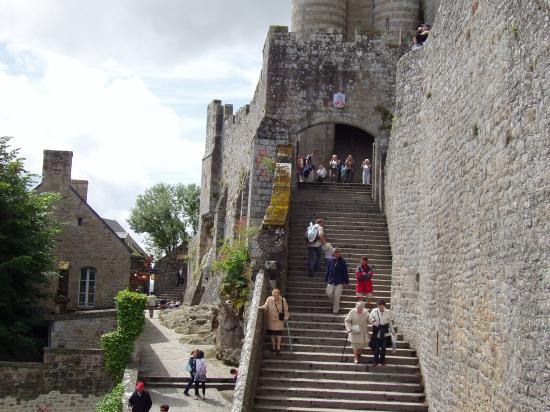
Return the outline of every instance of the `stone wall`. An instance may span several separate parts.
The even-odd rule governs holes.
[[[92,350],[60,349],[44,348],[44,363],[22,363],[0,362],[0,410],[35,410],[39,407],[48,407],[51,412],[68,411],[73,402],[83,402],[79,404],[73,410],[93,411],[92,405],[103,395],[111,390],[113,383],[112,378],[108,376],[104,369],[104,358],[102,350]]]
[[[177,247],[174,251],[167,254],[158,261],[155,267],[158,271],[155,277],[154,286],[154,294],[158,297],[162,296],[162,294],[176,287],[178,280],[178,275],[180,268],[183,269],[183,273],[185,280],[187,277],[187,264],[186,260],[187,258],[188,248],[187,243]],[[183,299],[182,295],[179,299]]]
[[[549,378],[550,334],[550,205],[550,6],[547,1],[443,0],[434,30],[425,46],[403,58],[398,66],[396,116],[388,154],[386,189],[387,215],[393,254],[392,308],[400,328],[417,349],[425,380],[428,403],[434,411],[546,411],[550,406]]]
[[[55,348],[95,349],[101,349],[100,339],[102,334],[115,330],[117,326],[116,313],[116,309],[108,309],[106,310],[82,311],[60,315],[54,315],[47,318],[50,322],[50,335],[49,348]]]
[[[73,412],[77,411],[82,412],[94,412],[96,409],[96,404],[101,400],[103,396],[72,394],[64,394],[58,391],[53,391],[49,393],[39,396],[35,399],[29,400],[18,400],[10,396],[0,399],[0,410],[12,412]]]

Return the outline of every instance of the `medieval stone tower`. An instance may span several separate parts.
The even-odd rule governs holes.
[[[292,19],[292,29],[298,40],[308,40],[313,33],[332,30],[343,33],[346,41],[354,41],[356,31],[380,34],[384,34],[389,42],[393,43],[408,42],[408,36],[421,21],[432,22],[439,0],[304,0],[293,0]]]

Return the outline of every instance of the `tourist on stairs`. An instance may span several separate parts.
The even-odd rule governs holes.
[[[371,164],[369,159],[365,159],[362,164],[362,181],[363,185],[369,185],[370,183],[371,169]]]
[[[190,373],[190,378],[183,392],[185,396],[190,396],[189,393],[194,381],[196,368],[196,356],[199,351],[200,350],[196,349],[191,352],[191,353],[186,366],[186,371]]]
[[[329,178],[332,183],[336,183],[338,179],[339,173],[339,162],[336,154],[333,154],[331,159],[329,163]]]
[[[345,183],[352,183],[353,181],[353,175],[354,171],[353,169],[354,165],[354,161],[352,156],[353,155],[349,154],[345,162],[345,171],[346,169]]]
[[[364,256],[361,260],[361,264],[356,269],[356,294],[358,298],[362,300],[366,297],[366,303],[368,308],[370,308],[370,303],[373,293],[373,283],[372,278],[374,274],[372,267],[368,263],[368,258]]]
[[[380,300],[378,303],[378,308],[372,310],[369,316],[369,320],[373,327],[371,342],[369,344],[374,353],[374,357],[373,366],[381,365],[385,366],[385,360],[386,348],[388,345],[388,340],[390,340],[389,344],[391,347],[391,337],[395,332],[392,322],[393,318],[390,310],[386,309],[384,300]]]
[[[315,273],[320,270],[319,262],[321,254],[321,246],[325,243],[323,227],[324,223],[323,219],[317,219],[315,224],[310,223],[310,224],[306,231],[306,240],[308,251],[308,276],[313,277]]]
[[[339,313],[340,306],[340,302],[343,286],[349,284],[349,278],[347,265],[344,259],[341,255],[339,249],[334,249],[334,253],[332,258],[328,262],[325,280],[327,284],[326,293],[329,299],[332,303],[332,311],[335,315]]]
[[[266,314],[267,330],[267,334],[271,337],[272,351],[280,354],[280,350],[282,336],[282,332],[284,328],[284,322],[289,320],[289,312],[287,303],[285,299],[281,297],[281,293],[279,289],[275,288],[272,292],[272,296],[268,297],[265,303],[259,308]]]
[[[364,303],[360,301],[356,303],[356,307],[350,311],[345,319],[345,327],[348,333],[348,339],[351,343],[354,355],[354,363],[358,365],[361,354],[368,345],[369,338],[368,327],[368,323],[369,317],[368,312],[364,307]]]

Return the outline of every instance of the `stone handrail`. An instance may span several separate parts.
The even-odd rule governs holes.
[[[263,303],[267,297],[268,291],[268,280],[263,270],[260,270],[256,277],[253,295],[251,300],[245,338],[241,353],[239,368],[239,375],[236,384],[231,412],[245,412],[252,411],[260,366],[262,342],[264,331],[264,317],[262,312],[258,309]]]

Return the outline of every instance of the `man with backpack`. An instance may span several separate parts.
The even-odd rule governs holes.
[[[334,249],[333,257],[328,262],[325,280],[327,284],[326,293],[333,306],[332,310],[335,315],[339,314],[340,304],[340,300],[343,288],[343,285],[349,285],[349,278],[347,265],[344,259],[341,255],[339,249]]]
[[[317,219],[315,224],[310,224],[306,232],[306,239],[308,250],[308,273],[309,277],[314,277],[315,272],[319,271],[320,266],[319,264],[321,253],[321,248],[325,241],[324,237],[323,228],[324,223],[323,219]]]

